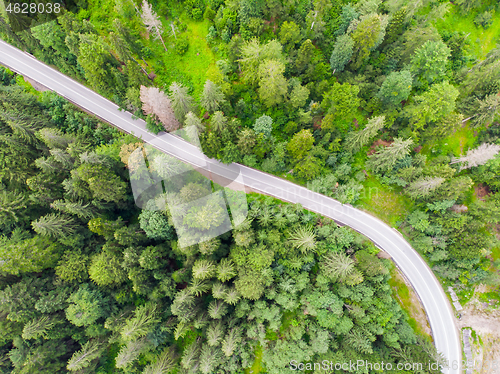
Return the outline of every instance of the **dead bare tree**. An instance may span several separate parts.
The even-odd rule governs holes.
[[[173,131],[179,128],[180,124],[175,116],[172,108],[170,99],[156,87],[149,87],[141,86],[140,91],[140,99],[143,104],[142,109],[145,114],[154,114],[160,121],[163,125],[166,131]]]

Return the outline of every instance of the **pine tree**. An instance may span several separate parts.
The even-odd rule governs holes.
[[[27,200],[27,196],[21,192],[14,191],[0,190],[0,228],[2,225],[7,226],[11,224],[16,223],[23,219],[25,215],[28,202]]]
[[[67,369],[71,371],[78,371],[83,369],[89,366],[91,362],[99,357],[101,353],[104,348],[101,343],[97,340],[88,340],[82,347],[80,350],[74,353],[68,362]]]
[[[199,357],[201,352],[201,345],[199,339],[201,338],[199,338],[195,341],[194,341],[184,349],[184,350],[181,361],[181,365],[183,368],[188,370],[194,367],[198,362]]]
[[[217,132],[220,134],[226,127],[227,123],[227,119],[221,111],[217,111],[211,116],[210,121],[212,130]]]
[[[211,81],[210,80],[206,80],[202,94],[200,102],[203,107],[207,110],[211,112],[215,111],[215,110],[219,109],[220,105],[226,101],[224,95],[218,86]]]
[[[500,97],[494,93],[493,95],[489,95],[483,100],[478,100],[478,108],[475,115],[470,118],[474,127],[484,126],[483,125],[487,126],[491,124],[495,118],[499,114],[500,108]],[[466,119],[462,122],[464,122],[468,119]]]
[[[165,348],[161,354],[157,356],[155,362],[150,364],[146,366],[142,374],[167,374],[171,372],[176,366],[176,359],[175,346],[170,346],[172,347]]]
[[[379,116],[370,118],[365,128],[359,131],[354,131],[349,134],[345,142],[346,143],[346,147],[350,152],[355,153],[361,149],[365,145],[378,133],[378,131],[384,127],[385,116]]]
[[[316,240],[315,242],[316,237],[313,231],[312,227],[303,226],[301,225],[292,233],[290,235],[288,239],[292,246],[300,250],[304,254],[315,250],[316,246]]]
[[[208,308],[208,312],[211,318],[216,319],[221,319],[227,312],[227,306],[224,301],[219,300],[215,300],[210,303]]]
[[[259,78],[259,87],[258,91],[260,100],[268,107],[274,106],[283,102],[287,95],[287,81],[283,74],[285,70],[285,65],[279,61],[273,60],[268,60],[261,63],[258,70]]]
[[[194,100],[188,93],[188,88],[183,86],[177,82],[173,82],[169,88],[169,97],[171,101],[173,110],[176,118],[180,121],[184,121],[186,114],[194,109]]]
[[[237,288],[232,287],[226,292],[223,298],[224,301],[230,305],[236,305],[239,301],[241,297],[239,293],[236,289]]]
[[[330,58],[330,65],[333,73],[337,72],[342,72],[351,59],[353,53],[354,41],[349,35],[345,34],[336,39],[333,51]]]
[[[224,284],[219,282],[217,282],[213,284],[212,289],[212,296],[217,299],[224,299],[225,296],[227,291],[228,291],[228,287]]]
[[[76,228],[75,222],[72,218],[54,213],[50,213],[34,221],[32,221],[31,225],[34,231],[41,235],[45,236],[60,237],[64,238],[74,233]]]
[[[484,143],[475,149],[468,150],[466,155],[459,158],[452,158],[451,164],[457,163],[461,163],[461,170],[485,164],[488,161],[497,155],[500,151],[500,145]]]
[[[413,144],[413,140],[411,138],[404,140],[401,138],[395,138],[393,143],[389,146],[379,150],[374,154],[369,157],[367,164],[374,172],[387,171],[391,170],[398,160],[404,157],[409,154],[410,150],[410,146]]]
[[[125,368],[129,366],[145,351],[146,351],[149,345],[146,339],[142,339],[129,342],[124,346],[120,350],[116,358],[115,359],[115,363],[116,367],[120,369]]]
[[[25,324],[23,329],[22,334],[23,339],[27,340],[32,339],[37,339],[38,337],[42,337],[47,338],[46,335],[47,331],[51,329],[55,325],[48,316],[42,316]]]
[[[85,204],[81,201],[73,202],[65,200],[57,200],[50,204],[50,208],[58,210],[64,213],[67,213],[76,215],[80,218],[85,219],[95,218],[95,210],[91,207],[90,203]]]
[[[212,322],[207,329],[206,333],[207,339],[207,343],[211,346],[216,346],[220,345],[222,337],[223,337],[224,333],[224,329],[222,324],[221,321],[217,321],[219,322]]]
[[[214,276],[216,270],[216,266],[213,262],[208,260],[201,259],[196,261],[192,268],[193,276],[196,279],[200,279],[202,280],[210,278]]]
[[[355,271],[355,264],[354,260],[342,252],[331,252],[324,256],[323,262],[321,264],[321,268],[325,275],[333,281],[340,280],[342,281],[348,278],[348,276]]]
[[[200,118],[197,116],[191,111],[186,114],[184,123],[186,128],[187,127],[194,126],[198,131],[200,133],[204,131],[205,127]]]
[[[236,276],[237,272],[236,271],[235,266],[232,260],[228,258],[223,258],[219,263],[217,266],[217,277],[220,281],[225,282],[231,279]]]
[[[220,360],[219,355],[219,349],[205,345],[202,349],[200,357],[199,370],[204,374],[208,374],[212,373],[215,368]]]
[[[432,192],[438,188],[445,180],[445,178],[435,177],[425,177],[412,182],[406,189],[406,193],[413,199],[415,199],[428,196]]]
[[[204,280],[196,279],[197,278],[193,279],[189,287],[188,288],[190,293],[195,296],[200,296],[204,293],[210,290],[210,286],[208,282]]]
[[[362,331],[358,327],[350,331],[345,337],[345,341],[347,345],[352,347],[361,353],[366,354],[373,354],[373,349],[370,341],[367,337],[367,331]]]
[[[145,0],[143,0],[142,7],[142,11],[141,18],[149,33],[153,33],[155,39],[160,39],[164,47],[165,51],[167,51],[165,44],[162,37],[163,30],[163,26],[160,20],[158,15],[153,10],[151,5]]]
[[[240,346],[241,342],[241,333],[239,329],[235,327],[231,329],[222,341],[222,351],[225,355],[227,357],[231,357],[238,346]]]
[[[151,332],[154,327],[161,320],[158,316],[157,304],[153,303],[147,303],[147,304],[137,307],[134,313],[134,317],[126,321],[125,325],[121,331],[121,335],[124,341],[133,341],[146,335]]]
[[[172,313],[178,317],[180,321],[186,321],[193,317],[193,311],[195,303],[195,298],[188,289],[184,289],[176,293],[175,297],[171,306]]]

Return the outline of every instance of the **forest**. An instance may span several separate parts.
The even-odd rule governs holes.
[[[80,10],[16,33],[0,8],[0,37],[81,82],[147,122],[148,130],[155,133],[193,126],[198,130],[204,153],[225,163],[237,162],[289,180],[379,216],[398,229],[423,256],[444,285],[453,285],[461,291],[481,282],[493,286],[498,299],[500,248],[497,237],[500,217],[499,178],[500,5],[492,0],[423,1],[395,0],[261,0],[109,1],[79,1]],[[136,205],[130,188],[129,155],[143,146],[140,140],[124,134],[84,113],[53,93],[36,91],[24,78],[0,67],[0,370],[6,373],[285,373],[292,358],[300,362],[367,360],[373,362],[425,362],[439,360],[430,341],[414,331],[388,285],[391,261],[377,257],[377,248],[356,233],[296,206],[256,194],[248,194],[248,217],[235,231],[183,248],[169,209],[141,210]],[[179,198],[205,195],[213,191],[196,178],[179,191]],[[192,218],[186,226],[200,224]]]

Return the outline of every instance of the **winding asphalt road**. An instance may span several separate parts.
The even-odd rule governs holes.
[[[213,175],[230,180],[238,179],[250,188],[289,202],[300,203],[304,208],[328,217],[341,224],[346,225],[364,235],[389,254],[411,283],[422,302],[428,317],[437,350],[442,352],[449,362],[449,368],[443,368],[443,374],[459,374],[461,365],[461,347],[457,330],[454,323],[454,315],[449,302],[440,284],[425,262],[398,231],[371,215],[315,192],[274,176],[237,164],[225,165],[215,160],[209,159],[196,147],[173,135],[166,133],[161,133],[157,136],[146,131],[144,121],[140,119],[133,119],[131,113],[122,111],[113,103],[77,82],[35,59],[30,55],[0,40],[0,63],[14,71],[39,83],[87,111],[127,133],[132,133],[157,149],[197,167],[207,170]]]

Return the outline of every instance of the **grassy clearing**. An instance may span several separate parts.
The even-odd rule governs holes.
[[[459,129],[454,133],[443,138],[437,138],[433,141],[428,142],[422,147],[421,153],[426,155],[429,157],[435,157],[441,155],[447,155],[452,154],[457,157],[465,154],[467,150],[473,148],[476,138],[475,140],[474,130],[470,129],[468,125],[467,125]]]
[[[408,313],[409,317],[408,322],[415,332],[422,336],[431,339],[431,335],[427,332],[431,330],[428,325],[426,316],[422,306],[421,305],[419,300],[413,291],[407,286],[398,269],[394,266],[391,267],[391,279],[389,280],[389,284],[393,290],[397,300],[403,309]]]
[[[444,30],[451,32],[459,30],[469,34],[470,47],[470,53],[479,59],[484,59],[487,53],[496,46],[497,41],[500,36],[500,12],[495,12],[493,18],[493,22],[489,28],[477,27],[474,23],[474,19],[478,13],[478,11],[472,12],[467,15],[461,14],[458,6],[451,5],[450,11],[443,19],[435,21],[435,25],[439,31]],[[485,11],[482,8],[479,12]]]
[[[192,94],[198,99],[201,94],[205,82],[216,70],[216,57],[208,45],[205,38],[208,32],[209,25],[209,21],[198,22],[188,19],[184,19],[181,21],[187,25],[187,29],[184,34],[189,35],[189,47],[186,53],[182,56],[176,53],[174,48],[169,48],[168,52],[163,54],[163,59],[164,67],[156,72],[158,76],[159,85],[167,85],[172,81],[176,74],[180,73],[186,77],[192,84],[193,90]],[[175,38],[170,38],[171,43],[175,43]],[[151,61],[153,65],[158,61]]]
[[[500,246],[496,246],[491,249],[491,255],[494,261],[500,259]]]
[[[245,369],[245,373],[248,374],[252,374],[263,373],[265,372],[263,367],[262,366],[262,355],[263,351],[261,345],[257,346],[254,353],[255,353],[255,360],[253,364],[250,368]]]
[[[403,221],[408,213],[409,213],[413,204],[411,200],[393,190],[389,187],[382,184],[375,177],[369,176],[363,183],[364,188],[360,198],[357,203],[357,206],[365,209],[392,226],[397,226],[399,222]]]

